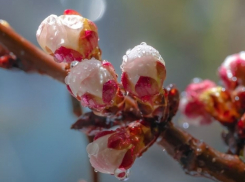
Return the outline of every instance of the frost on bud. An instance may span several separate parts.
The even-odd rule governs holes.
[[[98,34],[96,25],[91,21],[83,17],[76,12],[72,10],[66,10],[64,15],[59,16],[53,15],[48,16],[40,25],[38,29],[36,34],[38,42],[44,51],[52,55],[57,62],[65,62],[69,63],[73,61],[80,61],[84,59],[89,59],[93,57],[100,59],[100,54],[101,52],[98,46]]]
[[[185,91],[182,95],[180,102],[180,106],[179,107],[184,116],[186,117],[185,122],[188,122],[189,124],[196,125],[201,125],[210,124],[212,121],[210,114],[205,110],[205,106],[204,104],[200,99],[200,95],[206,90],[215,87],[216,85],[215,83],[209,80],[203,80],[196,78],[195,78],[192,83],[188,85]]]
[[[200,95],[200,99],[203,104],[204,102],[205,109],[208,113],[220,122],[225,125],[233,124],[240,116],[240,115],[237,111],[236,107],[233,101],[232,100],[230,93],[225,89],[221,87],[217,86],[218,87],[211,88],[205,91]]]
[[[127,91],[136,96],[140,98],[145,97],[152,96],[160,92],[162,88],[166,75],[165,63],[158,51],[145,43],[141,43],[141,44],[126,52],[126,55],[123,56],[123,62],[121,66],[122,72],[122,83],[126,91]]]
[[[233,90],[234,89],[239,85],[241,85],[245,86],[245,73],[244,75],[245,69],[245,52],[240,52],[240,53],[228,56],[224,61],[220,67],[218,71],[220,77],[226,88],[229,89]]]
[[[65,79],[65,83],[67,84],[67,87],[71,94],[79,100],[80,100],[83,106],[88,107],[93,110],[98,112],[103,110],[114,105],[118,104],[123,101],[123,96],[122,96],[118,86],[117,79],[116,81],[117,76],[115,73],[114,69],[110,63],[105,61],[102,62],[93,58],[90,60],[84,60],[72,68],[71,69],[68,75]]]
[[[87,146],[87,150],[90,160],[91,165],[98,171],[104,173],[110,174],[114,174],[118,179],[124,179],[128,177],[128,171],[133,164],[136,158],[140,156],[149,146],[153,144],[156,139],[158,134],[153,134],[151,128],[147,122],[141,121],[136,121],[131,123],[126,127],[121,127],[114,131],[103,131],[99,133],[95,136],[94,141]]]

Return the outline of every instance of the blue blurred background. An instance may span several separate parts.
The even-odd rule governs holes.
[[[226,56],[243,50],[245,45],[244,33],[245,25],[245,0],[239,0],[160,0],[51,0],[0,0],[0,19],[6,20],[20,34],[33,43],[37,45],[35,34],[40,22],[50,14],[62,14],[64,9],[71,8],[79,11],[82,15],[95,21],[99,30],[101,48],[103,52],[103,58],[113,63],[119,75],[122,58],[127,49],[131,48],[143,41],[158,49],[167,64],[167,78],[165,84],[175,83],[181,91],[194,77],[209,78],[218,81],[216,70]],[[72,113],[69,95],[64,86],[51,78],[35,74],[28,74],[16,71],[12,72],[0,69],[0,182],[77,182],[82,179],[91,182],[89,164],[86,150],[87,140],[85,136],[79,132],[70,130],[70,126],[76,119]],[[189,177],[185,174],[178,163],[171,158],[158,146],[154,145],[132,166],[130,181],[137,182],[159,181],[168,182],[209,182],[209,179]],[[227,151],[221,139],[220,135],[222,128],[217,122],[209,126],[199,127],[190,127],[186,130],[198,138],[202,139],[215,148],[221,151]],[[111,175],[101,175],[101,182],[113,182],[118,181]],[[179,117],[175,117],[175,123],[179,124]]]

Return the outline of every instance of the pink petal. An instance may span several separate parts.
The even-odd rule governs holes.
[[[71,62],[76,60],[77,61],[81,61],[83,58],[83,56],[78,52],[74,50],[61,46],[61,47],[54,52],[54,56],[56,61],[59,62],[64,62],[71,63]]]
[[[102,98],[105,103],[109,104],[115,96],[116,92],[118,88],[118,86],[115,80],[111,80],[107,81],[106,83],[104,83],[103,87]]]
[[[153,78],[141,76],[135,86],[135,90],[139,97],[148,96],[149,96],[159,93],[160,88],[159,88],[157,83],[156,80],[152,79]]]

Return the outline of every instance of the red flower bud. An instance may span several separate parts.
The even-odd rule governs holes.
[[[102,110],[118,103],[117,101],[118,97],[121,97],[119,88],[117,82],[116,78],[117,76],[112,65],[105,61],[102,62],[93,58],[94,59],[88,60],[84,60],[73,67],[72,67],[70,72],[66,78],[65,81],[68,86],[68,90],[70,91],[73,96],[80,100],[83,106],[88,107],[95,111],[102,111]]]
[[[100,50],[98,47],[98,34],[96,25],[88,19],[84,18],[71,10],[67,10],[64,15],[59,16],[59,17],[55,15],[51,15],[44,20],[39,27],[36,34],[38,43],[39,43],[43,50],[49,54],[53,55],[55,60],[58,62],[65,62],[70,63],[73,61],[80,61],[83,59],[89,59],[93,57],[100,59]]]
[[[91,165],[98,171],[103,173],[114,174],[117,178],[122,179],[127,178],[127,172],[133,164],[136,158],[140,156],[149,146],[153,144],[159,134],[153,134],[149,125],[149,124],[143,121],[135,121],[128,126],[119,128],[114,131],[103,131],[99,133],[95,136],[94,141],[87,146],[87,151],[89,155]]]
[[[131,50],[127,51],[125,56],[123,56],[123,62],[121,66],[122,72],[122,83],[125,89],[125,90],[138,97],[152,96],[160,92],[162,88],[166,75],[165,63],[158,51],[145,43],[141,43],[141,44],[135,47]]]
[[[210,124],[212,121],[210,114],[206,111],[204,103],[200,100],[200,96],[204,91],[214,87],[217,85],[215,83],[209,80],[201,80],[196,78],[193,83],[189,84],[186,89],[182,96],[179,107],[181,111],[184,115],[186,117],[185,122],[188,122],[189,124],[198,125]]]
[[[238,85],[242,85],[245,86],[245,74],[244,76],[245,68],[245,52],[240,52],[240,53],[228,56],[224,61],[219,69],[219,75],[222,81],[227,89],[235,89]]]

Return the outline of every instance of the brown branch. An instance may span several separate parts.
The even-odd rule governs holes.
[[[196,139],[189,134],[175,127],[170,123],[165,129],[162,135],[162,139],[157,143],[166,149],[165,150],[184,167],[186,173],[195,176],[201,176],[224,182],[245,182],[245,164],[236,156],[221,153],[213,149],[206,144]],[[0,23],[0,41],[9,51],[14,53],[22,63],[18,65],[25,65],[20,68],[27,72],[30,70],[35,70],[42,74],[45,74],[64,83],[64,79],[67,74],[67,71],[64,65],[58,64],[53,61],[51,57],[47,55],[15,32],[11,29],[5,26]]]
[[[217,181],[228,182],[245,182],[245,164],[235,155],[231,155],[222,153],[217,151],[209,146],[205,143],[198,140],[186,132],[182,130],[177,128],[171,123],[165,127],[165,131],[161,135],[162,139],[157,143],[164,148],[168,153],[171,156],[181,164],[187,174],[194,176],[200,176],[212,179]]]
[[[60,82],[64,82],[64,79],[67,74],[66,67],[66,65],[54,62],[52,57],[46,54],[31,43],[18,34],[11,28],[4,25],[0,23],[0,43],[11,52],[12,52],[19,58],[21,62],[22,63],[18,64],[22,66],[19,68],[27,72],[29,71],[33,71],[33,70],[38,72],[41,74],[45,74],[50,76],[60,81]]]

